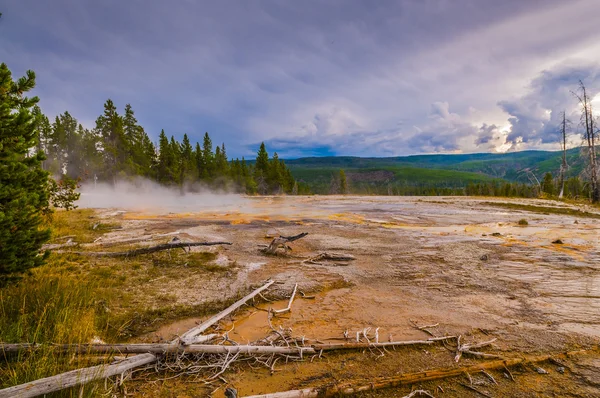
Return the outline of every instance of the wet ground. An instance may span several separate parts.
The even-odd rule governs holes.
[[[464,335],[467,340],[480,341],[494,337],[499,340],[487,352],[508,356],[526,353],[546,353],[597,345],[600,337],[600,221],[594,218],[501,209],[486,203],[499,199],[329,196],[325,197],[274,197],[224,201],[223,206],[196,206],[188,200],[185,206],[157,209],[125,209],[125,213],[102,212],[107,216],[121,218],[124,230],[107,235],[105,240],[156,234],[175,233],[183,240],[227,240],[234,243],[231,247],[205,249],[218,251],[217,263],[235,264],[235,274],[208,282],[191,278],[163,288],[183,303],[195,303],[228,296],[271,278],[279,283],[265,296],[282,299],[242,311],[219,326],[224,330],[234,329],[229,336],[241,344],[264,338],[270,331],[265,308],[284,308],[295,283],[310,299],[296,298],[291,313],[274,321],[275,327],[292,328],[295,335],[326,342],[367,329],[377,330],[381,341],[428,338],[412,324],[439,324],[433,331],[438,334]],[[399,350],[380,357],[370,352],[335,355],[308,363],[278,364],[274,375],[267,369],[254,370],[242,367],[225,375],[238,389],[241,396],[315,386],[347,379],[363,379],[454,365],[452,353],[438,346],[428,350],[416,349]],[[592,356],[570,367],[584,371],[544,375],[525,370],[521,385],[503,379],[499,385],[483,386],[495,396],[600,396],[600,358]],[[258,250],[275,236],[295,234],[308,231],[308,236],[289,245],[294,249],[286,256],[266,256]],[[191,318],[165,325],[143,338],[146,342],[167,340],[193,327],[200,319]],[[332,262],[309,264],[303,260],[323,252],[348,253],[357,259],[342,265]],[[438,383],[446,393],[438,396],[479,396],[476,392]],[[553,207],[570,206],[559,202],[511,200],[511,202]],[[408,390],[386,391],[376,396],[402,396]],[[528,222],[524,227],[518,223],[522,218]],[[141,387],[139,395],[149,394]]]

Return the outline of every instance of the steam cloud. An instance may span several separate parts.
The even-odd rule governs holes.
[[[103,183],[99,184],[89,183],[83,184],[80,190],[81,196],[77,204],[81,208],[114,208],[138,211],[187,212],[214,210],[226,210],[231,211],[240,209],[248,205],[250,200],[238,194],[212,191],[208,189],[197,188],[192,192],[183,193],[178,189],[168,188],[148,180],[139,178],[131,181],[118,181],[114,186]]]

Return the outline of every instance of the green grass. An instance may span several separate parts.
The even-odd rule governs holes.
[[[513,210],[519,210],[532,212],[546,214],[556,214],[587,218],[600,219],[600,214],[584,211],[577,209],[562,207],[539,206],[513,203],[497,202],[482,202],[482,204],[490,206],[503,208]]]
[[[163,324],[185,317],[207,315],[221,310],[239,297],[227,297],[194,305],[180,304],[170,289],[165,293],[164,286],[177,286],[182,278],[193,275],[203,278],[227,277],[237,269],[236,264],[220,266],[213,264],[216,254],[212,252],[185,252],[181,250],[171,250],[127,259],[99,258],[67,253],[52,253],[46,264],[33,270],[19,281],[0,289],[0,343],[39,343],[43,346],[35,351],[5,358],[0,353],[0,389],[77,368],[99,364],[93,357],[59,354],[49,343],[70,344],[87,343],[96,338],[109,342],[124,342],[153,330]],[[103,222],[94,229],[99,220],[92,210],[78,210],[70,212],[57,212],[51,222],[54,238],[73,236],[76,242],[90,242],[119,224]],[[103,388],[103,383],[86,386],[82,396],[97,396]],[[79,389],[61,391],[49,396],[74,397],[79,395]],[[130,249],[131,245],[115,249]]]

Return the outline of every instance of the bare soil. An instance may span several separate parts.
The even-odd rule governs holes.
[[[227,298],[271,278],[279,282],[266,295],[279,301],[260,304],[258,308],[284,308],[295,282],[305,294],[315,294],[315,299],[296,299],[288,316],[277,318],[275,325],[292,328],[295,334],[326,342],[341,338],[346,329],[351,337],[366,328],[378,329],[380,341],[422,339],[429,337],[410,323],[440,325],[432,330],[437,334],[463,335],[466,341],[480,341],[496,337],[498,342],[485,352],[511,357],[527,353],[547,353],[597,346],[600,338],[600,223],[595,218],[500,208],[485,203],[502,199],[332,196],[252,198],[221,207],[195,209],[193,205],[166,210],[98,210],[105,219],[118,219],[124,229],[106,234],[102,241],[129,239],[146,235],[173,234],[184,240],[223,240],[233,242],[231,247],[192,249],[217,253],[214,265],[228,267],[227,273],[215,273],[211,280],[195,275],[159,280],[159,285],[177,304],[195,304]],[[267,369],[253,369],[240,363],[224,375],[242,396],[359,380],[456,365],[453,354],[440,345],[383,352],[358,351],[292,364],[278,363],[273,374]],[[492,373],[498,384],[483,375],[472,375],[473,385],[495,397],[526,397],[549,396],[600,397],[600,355],[573,358],[560,373],[554,363],[540,364],[549,374],[541,374],[529,367],[514,369],[515,383],[502,371]],[[250,307],[219,326],[226,331],[233,327],[230,337],[241,343],[256,341],[269,333],[266,312]],[[139,384],[133,392],[139,396],[202,396],[216,389],[179,380]],[[458,383],[470,383],[466,376],[418,385],[442,397],[479,396]],[[151,342],[166,341],[192,327],[203,318],[189,318],[165,325],[137,340]],[[286,256],[266,256],[258,250],[275,236],[295,234],[308,231],[308,236],[291,244],[292,252]],[[357,259],[344,266],[307,264],[302,260],[324,251],[354,255]],[[515,204],[579,208],[575,206],[551,201],[509,200]],[[367,393],[363,396],[404,396],[410,388]],[[464,364],[485,360],[464,358]],[[223,388],[218,388],[213,395],[223,397]],[[518,224],[520,218],[529,221],[525,227]]]

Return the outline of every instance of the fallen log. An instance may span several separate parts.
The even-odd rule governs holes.
[[[290,249],[287,243],[295,241],[304,237],[309,233],[305,232],[297,235],[291,236],[280,236],[274,239],[268,247],[263,249],[263,253],[275,255],[279,248],[283,248],[286,253]]]
[[[147,353],[136,355],[116,365],[120,364],[123,366],[110,368],[111,365],[105,365],[85,368],[60,374],[31,382],[0,390],[0,398],[7,398],[18,397],[23,398],[32,397],[57,391],[70,387],[87,383],[95,380],[102,379],[115,375],[120,374],[134,368],[155,362],[158,358],[156,354]],[[247,301],[273,284],[275,281],[270,281],[261,287],[218,314],[212,317],[200,325],[190,330],[181,337],[188,335],[189,341],[191,341],[211,326],[240,307]],[[171,342],[171,344],[178,344],[182,341],[180,337]],[[107,368],[111,370],[105,373],[98,368]],[[31,390],[36,393],[30,394]],[[69,383],[65,384],[66,379]]]
[[[42,251],[49,250],[54,250],[62,248],[67,247],[77,246],[79,244],[70,238],[64,243],[56,244],[44,244],[41,249]]]
[[[142,353],[209,353],[213,354],[224,353],[280,353],[284,354],[299,353],[317,353],[321,351],[346,350],[416,345],[429,345],[439,341],[455,338],[455,336],[445,336],[423,340],[416,340],[374,343],[317,344],[304,347],[250,346],[239,345],[235,346],[197,344],[201,341],[207,341],[206,337],[212,338],[219,335],[211,335],[194,337],[191,344],[179,344],[175,342],[168,343],[114,344],[56,344],[52,345],[58,352],[77,353],[96,353],[100,354],[109,353],[127,354]],[[0,352],[13,353],[34,350],[43,346],[39,344],[0,344]],[[284,352],[284,349],[289,349],[289,352]]]
[[[71,252],[77,254],[98,257],[127,257],[153,253],[160,251],[179,248],[187,248],[199,246],[229,245],[233,244],[230,242],[179,242],[161,244],[154,246],[135,249],[129,251],[113,252]]]
[[[178,340],[180,343],[185,345],[193,343],[195,338],[207,329],[242,306],[248,301],[268,288],[275,282],[273,281],[269,281],[264,285],[236,302],[225,310],[214,316],[197,326],[191,329],[179,337]]]
[[[342,383],[331,386],[316,387],[268,394],[248,396],[244,398],[295,398],[318,397],[327,397],[351,395],[361,392],[376,390],[420,383],[427,381],[448,378],[462,375],[466,372],[471,373],[479,372],[483,370],[488,370],[499,369],[520,364],[542,362],[552,359],[564,359],[574,356],[597,352],[597,348],[593,349],[574,351],[564,353],[533,356],[490,361],[474,365],[463,367],[444,368],[428,370],[423,372],[401,374],[397,376],[386,378],[378,378],[368,383],[362,384]]]
[[[337,265],[348,265],[346,262],[355,260],[356,258],[352,255],[333,253],[324,252],[317,254],[319,255],[310,258],[304,261],[304,263],[318,265],[326,265],[320,262],[323,261],[338,261],[345,262],[342,264],[334,264]]]
[[[455,336],[444,336],[425,340],[414,340],[402,341],[386,342],[364,343],[351,343],[329,344],[318,344],[310,346],[317,351],[348,350],[354,349],[377,348],[401,346],[416,345],[429,345],[439,341],[455,338]]]
[[[182,345],[175,343],[134,343],[130,344],[58,344],[53,346],[56,350],[68,353],[95,354],[139,354],[143,353],[162,354],[186,354],[195,353],[218,354],[235,354],[237,353],[250,355],[255,354],[284,354],[289,355],[300,354],[314,354],[318,352],[312,347],[290,347],[250,345],[216,345],[198,344]],[[34,349],[40,346],[26,345],[11,345],[16,347],[7,347],[13,352]]]
[[[0,398],[25,398],[34,397],[67,388],[72,387],[90,382],[94,380],[102,379],[121,374],[131,369],[154,362],[157,358],[152,354],[142,354],[108,365],[101,365],[80,369],[41,379],[0,390]]]

